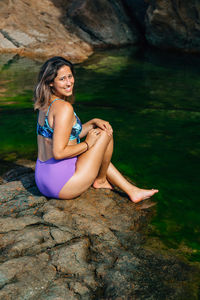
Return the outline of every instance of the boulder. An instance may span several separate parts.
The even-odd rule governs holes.
[[[93,51],[90,45],[79,38],[74,34],[68,31],[60,21],[61,14],[59,8],[55,7],[51,0],[46,0],[42,1],[36,0],[32,1],[24,0],[14,0],[12,1],[6,0],[1,1],[0,16],[1,20],[0,29],[0,52],[6,52],[17,53],[21,55],[40,58],[48,57],[56,55],[61,55],[69,59],[73,62],[79,62],[84,60],[93,53]]]
[[[198,287],[196,283],[199,276],[199,269],[172,254],[161,251],[158,246],[153,248],[145,246],[146,234],[149,222],[154,212],[154,204],[151,200],[138,204],[132,203],[123,193],[116,189],[112,190],[101,189],[101,190],[90,189],[75,199],[68,200],[48,199],[40,194],[34,182],[34,164],[29,164],[22,166],[17,166],[5,175],[0,186],[0,259],[1,263],[0,270],[0,300],[8,299],[12,300],[21,299],[55,300],[124,299],[197,299]]]
[[[66,17],[63,19],[69,30],[76,33],[80,38],[92,45],[96,47],[122,46],[132,44],[137,44],[139,41],[139,36],[137,28],[132,24],[129,17],[128,17],[120,0],[111,1],[101,0],[91,0],[79,1],[75,0],[69,2],[66,7]]]
[[[36,0],[32,1],[24,0],[1,0],[0,17],[2,21],[0,25],[0,52],[15,53],[25,56],[40,58],[50,57],[56,55],[60,55],[65,57],[73,62],[80,62],[88,58],[93,52],[93,47],[100,47],[121,46],[138,43],[139,39],[138,31],[132,24],[129,17],[125,13],[123,6],[120,0],[114,1],[99,0],[93,1],[89,0],[83,1],[67,1],[63,0],[57,1],[46,0],[42,1]]]
[[[199,1],[193,0],[189,1],[185,0],[180,1],[176,0],[153,0],[149,2],[149,6],[147,11],[146,22],[146,38],[148,42],[152,45],[160,48],[171,49],[175,49],[184,51],[189,52],[200,52],[200,25],[199,21],[200,9],[200,5]]]

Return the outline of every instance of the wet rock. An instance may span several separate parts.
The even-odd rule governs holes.
[[[94,299],[197,299],[198,289],[196,283],[199,269],[169,253],[160,253],[159,249],[145,247],[145,232],[153,212],[151,201],[145,205],[135,205],[122,193],[117,190],[96,190],[91,188],[76,199],[70,200],[47,199],[40,194],[35,185],[33,175],[34,165],[30,171],[30,166],[24,167],[18,166],[6,174],[3,178],[3,183],[0,187],[1,206],[0,215],[0,287],[0,299],[36,299],[41,300]],[[13,207],[16,202],[18,207]]]
[[[154,0],[149,2],[149,6],[147,11],[146,26],[146,38],[148,42],[152,45],[162,48],[171,49],[177,49],[190,52],[200,52],[200,27],[199,20],[200,8],[200,4],[198,1],[194,0],[189,1],[185,0],[180,1],[174,0]]]

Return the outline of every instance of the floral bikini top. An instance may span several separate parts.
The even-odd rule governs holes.
[[[54,130],[49,125],[48,120],[48,116],[51,105],[57,100],[60,100],[65,101],[63,100],[58,98],[51,102],[51,103],[49,106],[47,113],[45,117],[44,125],[42,126],[37,122],[37,135],[40,135],[46,138],[48,138],[52,139]],[[82,125],[80,120],[74,111],[74,114],[76,118],[76,123],[72,128],[72,129],[69,140],[72,140],[77,139],[77,143],[80,143],[79,133],[80,134],[82,130]]]

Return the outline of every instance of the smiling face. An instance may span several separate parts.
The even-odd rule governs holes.
[[[64,65],[58,70],[56,78],[55,78],[53,83],[50,84],[50,85],[53,89],[53,94],[63,99],[64,98],[72,95],[74,83],[74,79],[73,75],[69,66]]]

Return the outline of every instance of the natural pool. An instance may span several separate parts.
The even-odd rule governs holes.
[[[200,149],[199,145],[200,127],[200,103],[199,99],[200,89],[200,58],[186,55],[164,54],[153,51],[143,51],[133,48],[116,50],[95,53],[87,62],[76,66],[76,96],[75,109],[83,122],[96,116],[110,121],[114,129],[115,147],[113,161],[121,171],[129,177],[141,187],[152,188],[159,188],[160,192],[155,198],[157,205],[157,213],[152,223],[150,235],[161,239],[167,247],[177,248],[191,260],[200,261],[200,229],[198,181]],[[10,162],[15,162],[18,158],[36,159],[36,135],[35,131],[36,115],[33,111],[31,102],[33,86],[41,63],[11,55],[0,55],[0,158],[1,175],[5,170]]]

